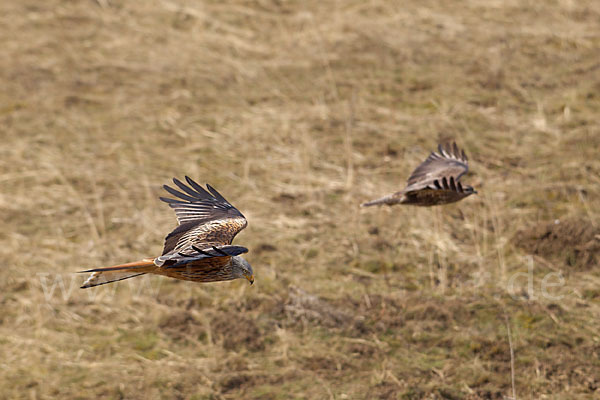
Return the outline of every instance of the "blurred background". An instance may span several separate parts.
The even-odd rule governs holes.
[[[0,138],[0,393],[2,398],[371,399],[499,399],[516,394],[518,398],[593,398],[600,387],[600,283],[599,262],[600,128],[600,3],[596,1],[278,1],[219,1],[15,0],[0,2]],[[233,242],[247,247],[257,280],[198,285],[155,276],[80,291],[84,277],[75,271],[160,255],[164,236],[177,224],[172,210],[159,200],[162,185],[185,175],[214,186],[248,218],[249,226]],[[410,173],[441,141],[455,140],[468,154],[472,170],[462,181],[476,187],[480,194],[443,208],[359,208],[360,203],[401,189]]]

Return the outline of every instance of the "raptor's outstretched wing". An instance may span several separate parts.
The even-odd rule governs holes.
[[[454,176],[449,179],[443,177],[442,179],[436,180],[418,190],[410,191],[409,196],[416,200],[416,203],[421,203],[426,205],[443,204],[449,203],[460,200],[461,198],[466,196],[465,188],[463,186],[460,182],[454,180]]]
[[[247,219],[218,192],[208,184],[204,188],[186,176],[187,185],[175,178],[173,182],[182,192],[165,185],[164,189],[178,199],[159,197],[162,201],[167,202],[175,211],[179,224],[165,239],[163,255],[174,253],[193,254],[198,253],[192,246],[202,250],[216,247],[230,245],[236,234],[247,226]]]
[[[459,149],[455,143],[443,145],[439,144],[438,149],[439,153],[433,152],[427,157],[427,159],[416,168],[408,179],[406,191],[415,190],[432,185],[434,181],[444,178],[448,179],[453,178],[457,182],[468,170],[468,159],[463,150]]]
[[[240,246],[227,245],[219,247],[214,246],[211,248],[202,249],[192,244],[190,248],[186,248],[185,251],[168,253],[159,257],[154,260],[155,265],[162,266],[168,269],[178,267],[184,265],[193,265],[197,268],[202,266],[220,262],[225,264],[229,262],[230,258],[248,252],[247,248]]]

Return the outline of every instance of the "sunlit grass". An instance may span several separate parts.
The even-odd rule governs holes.
[[[600,144],[597,57],[600,48],[599,5],[593,1],[525,4],[472,2],[457,7],[441,2],[312,2],[202,3],[186,1],[133,3],[82,0],[70,2],[3,2],[0,6],[5,57],[0,60],[0,198],[1,244],[0,393],[8,398],[49,398],[342,399],[501,398],[511,395],[510,353],[505,314],[512,329],[517,398],[590,398],[597,394],[600,279],[598,272]],[[214,186],[245,214],[250,224],[235,240],[251,250],[247,255],[256,272],[255,286],[239,281],[202,285],[154,277],[83,291],[76,271],[160,254],[163,237],[176,224],[172,211],[158,200],[162,185],[185,174]],[[426,209],[404,207],[360,210],[359,203],[400,189],[413,168],[442,140],[455,140],[469,155],[472,172],[463,179],[477,188],[480,194],[444,208]]]

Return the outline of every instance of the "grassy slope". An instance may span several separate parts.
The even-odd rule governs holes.
[[[600,105],[600,5],[595,1],[501,2],[468,1],[450,6],[444,1],[371,2],[269,1],[243,2],[148,1],[144,2],[82,1],[6,1],[0,4],[1,39],[0,90],[0,259],[0,393],[7,398],[177,398],[220,399],[501,398],[512,393],[506,315],[512,332],[518,398],[592,398],[599,389],[600,274],[593,252],[599,239]],[[251,224],[235,241],[252,249],[247,258],[255,267],[257,282],[252,288],[242,281],[202,286],[156,278],[85,291],[76,288],[82,278],[71,273],[86,267],[115,264],[159,253],[164,234],[175,224],[171,211],[157,199],[162,183],[185,174],[213,184],[247,216]],[[400,188],[409,172],[439,141],[451,138],[466,147],[474,172],[466,179],[480,190],[480,195],[442,209],[358,209],[358,203]],[[533,297],[524,296],[525,278],[517,280],[516,296],[510,297],[509,284],[514,273],[527,271],[530,258],[534,264]],[[549,272],[561,272],[566,284],[548,289],[560,301],[543,297],[540,284]],[[536,250],[536,232],[556,218],[567,228],[539,236],[549,245]],[[63,279],[53,293],[44,292],[55,279]]]

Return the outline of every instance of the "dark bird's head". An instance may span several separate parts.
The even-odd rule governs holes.
[[[460,198],[464,198],[472,194],[476,194],[478,193],[472,186],[468,185],[464,185],[460,182],[455,181],[453,176],[448,182],[444,177],[441,182],[435,180],[434,184],[439,188],[443,188],[452,190],[457,192],[461,194]]]
[[[468,185],[464,185],[463,188],[465,194],[468,195],[474,194],[478,194],[478,193],[473,187]]]
[[[245,259],[240,256],[234,256],[231,258],[232,272],[234,279],[240,278],[244,278],[248,280],[252,285],[254,281],[253,270],[251,266]]]

